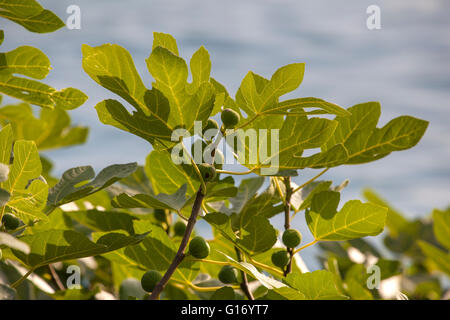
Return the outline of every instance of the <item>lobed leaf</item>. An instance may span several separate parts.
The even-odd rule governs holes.
[[[387,209],[370,203],[362,203],[358,200],[352,200],[347,202],[339,212],[335,212],[339,201],[339,193],[331,191],[324,191],[315,195],[312,201],[311,209],[306,212],[306,220],[309,228],[314,236],[316,241],[338,241],[347,240],[369,236],[373,236],[381,233],[384,227],[386,219]]]
[[[383,158],[392,152],[411,148],[417,144],[425,132],[429,122],[409,116],[401,116],[391,120],[384,127],[380,128],[376,127],[381,113],[380,108],[380,104],[376,102],[370,102],[356,105],[348,109],[352,115],[348,117],[343,117],[339,116],[334,119],[339,123],[333,135],[323,147],[323,150],[328,150],[338,144],[343,144],[348,154],[348,158],[339,164],[356,164],[368,162]]]
[[[336,300],[345,299],[349,298],[340,293],[335,285],[334,276],[330,271],[320,270],[316,271],[302,274],[294,273],[287,275],[285,281],[288,285],[297,290],[304,295],[305,299],[310,300]]]

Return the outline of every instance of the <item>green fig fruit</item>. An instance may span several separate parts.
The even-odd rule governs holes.
[[[206,131],[209,130],[208,134],[206,138],[211,138],[216,135],[219,129],[219,125],[218,124],[215,120],[211,119],[208,119],[205,125],[202,129],[202,136],[205,136]],[[212,128],[214,130],[211,130]]]
[[[177,221],[174,225],[174,230],[175,236],[180,236],[180,237],[184,235],[186,229],[186,225],[185,223],[181,221]]]
[[[239,122],[240,118],[239,114],[235,111],[227,108],[228,109],[223,110],[221,114],[221,119],[225,129],[233,129]]]
[[[231,266],[227,265],[223,267],[222,267],[219,273],[218,277],[221,282],[225,284],[230,284],[237,283],[238,281],[237,276],[238,278],[238,270]]]
[[[302,236],[299,231],[298,231],[294,229],[287,229],[289,230],[285,230],[282,236],[282,240],[285,246],[289,248],[294,248],[298,246],[301,242],[302,238]]]
[[[280,251],[273,253],[271,259],[273,264],[278,267],[283,268],[289,263],[289,259],[290,259],[289,255],[287,251],[283,250],[284,251]]]
[[[204,181],[206,182],[214,180],[214,179],[216,176],[216,170],[213,165],[208,164],[204,163],[199,165],[198,166],[199,169]]]
[[[194,258],[203,259],[207,257],[209,255],[210,251],[210,247],[209,245],[204,238],[200,236],[196,236],[190,241],[189,246],[189,252]]]
[[[162,277],[161,273],[155,270],[149,270],[142,276],[141,281],[141,285],[143,289],[147,292],[152,292],[154,289],[156,285],[162,278]]]
[[[20,223],[19,219],[9,214],[5,214],[2,219],[2,223],[5,227],[6,229],[10,230],[14,230],[18,228]]]

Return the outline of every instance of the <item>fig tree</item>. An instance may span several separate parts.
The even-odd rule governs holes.
[[[223,267],[222,268],[219,273],[218,277],[221,282],[225,284],[230,284],[239,282],[238,281],[237,276],[238,278],[238,270],[231,266],[227,265]]]
[[[206,258],[209,255],[210,251],[210,247],[209,245],[204,238],[200,236],[196,236],[190,241],[189,246],[189,253],[194,257],[200,259]]]
[[[294,248],[298,246],[301,243],[302,237],[299,231],[298,231],[294,229],[288,229],[286,230],[285,230],[282,236],[282,240],[285,246],[289,248]]]
[[[154,289],[156,285],[162,278],[162,277],[161,273],[155,270],[149,270],[142,276],[141,281],[141,285],[143,289],[147,292],[152,292]]]
[[[221,114],[221,119],[223,123],[225,129],[233,129],[238,123],[240,119],[240,118],[239,114],[235,111],[227,108],[228,109],[224,109]]]
[[[287,251],[283,250],[284,251],[280,251],[273,253],[271,259],[273,264],[278,267],[283,268],[289,263],[289,255]]]

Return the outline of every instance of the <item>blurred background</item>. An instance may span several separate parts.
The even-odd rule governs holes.
[[[381,125],[396,116],[406,114],[430,121],[428,129],[420,143],[413,149],[392,154],[382,160],[363,165],[337,167],[324,175],[322,179],[331,179],[337,184],[349,177],[350,183],[341,196],[345,200],[361,198],[361,189],[370,186],[392,204],[412,217],[427,216],[434,207],[444,208],[450,204],[450,20],[450,2],[446,0],[349,0],[345,1],[323,0],[260,0],[256,1],[236,0],[219,1],[209,0],[131,0],[127,1],[97,0],[41,0],[41,5],[55,12],[64,22],[69,15],[66,10],[69,5],[76,4],[81,8],[81,30],[62,29],[51,34],[33,34],[19,26],[2,19],[1,23],[6,35],[1,51],[11,50],[20,45],[37,46],[49,56],[53,69],[45,82],[59,89],[70,86],[80,89],[90,97],[82,107],[70,112],[74,123],[91,127],[88,141],[85,145],[44,153],[54,161],[56,176],[71,167],[89,164],[98,170],[110,164],[137,161],[142,165],[151,148],[144,140],[99,122],[94,107],[101,100],[116,97],[89,78],[81,68],[81,45],[85,43],[94,46],[106,43],[116,43],[129,50],[146,85],[150,88],[152,80],[145,66],[145,60],[150,54],[154,31],[170,33],[177,39],[181,56],[187,60],[199,46],[204,45],[210,53],[212,62],[212,76],[224,84],[233,96],[242,79],[249,70],[269,78],[277,68],[289,63],[306,62],[305,78],[294,96],[315,96],[348,107],[361,102],[380,101],[382,106]],[[377,4],[381,9],[381,30],[371,30],[366,28],[367,6]],[[300,173],[294,181],[300,184],[317,172]],[[307,234],[300,217],[293,223]],[[282,220],[273,222],[279,228]],[[307,264],[314,269],[314,263]]]

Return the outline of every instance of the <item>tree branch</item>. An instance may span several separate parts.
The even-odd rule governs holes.
[[[65,289],[64,285],[63,285],[61,280],[57,273],[52,264],[49,264],[48,267],[53,278],[60,291],[64,291]]]
[[[242,278],[242,281],[240,285],[241,290],[242,290],[249,300],[255,300],[253,295],[251,291],[248,286],[248,281],[246,273],[244,271],[240,270]],[[243,261],[242,260],[241,254],[238,248],[236,246],[235,249],[237,256],[239,262]]]
[[[201,208],[201,204],[203,200],[204,196],[202,191],[202,187],[200,187],[197,192],[196,197],[194,202],[189,220],[184,234],[178,250],[171,264],[162,278],[157,285],[156,285],[149,298],[150,300],[154,300],[159,299],[160,294],[163,290],[172,276],[176,269],[180,264],[183,260],[185,256],[185,250],[189,241],[192,232]]]
[[[290,219],[291,201],[291,197],[294,191],[291,186],[291,178],[287,176],[284,180],[285,188],[285,199],[284,204],[285,222],[284,226],[286,230],[290,229]],[[292,262],[294,253],[292,248],[287,248],[287,251],[289,255],[289,261],[284,272],[284,276],[285,276],[291,272],[292,268]]]

